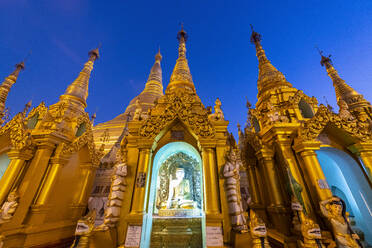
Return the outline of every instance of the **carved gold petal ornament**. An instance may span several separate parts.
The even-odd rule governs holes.
[[[207,137],[213,137],[215,134],[215,130],[208,118],[208,113],[195,93],[192,93],[181,90],[176,90],[163,96],[158,105],[157,104],[152,112],[154,114],[144,122],[139,131],[139,135],[143,137],[153,137],[160,133],[160,131],[166,127],[169,123],[178,118],[185,124],[191,128],[196,135],[206,138]]]
[[[340,118],[340,116],[336,114],[330,112],[324,105],[320,105],[318,110],[314,117],[304,123],[303,127],[299,131],[299,136],[304,140],[312,140],[316,138],[322,131],[326,125],[331,124],[338,128],[343,130],[347,133],[356,138],[362,141],[372,140],[372,134],[369,129],[368,126],[363,123],[356,120],[346,121]]]
[[[79,137],[75,139],[75,141],[69,144],[63,143],[62,144],[61,155],[66,157],[75,153],[82,149],[86,144],[91,158],[92,163],[94,166],[98,166],[100,162],[100,161],[104,154],[102,149],[97,150],[94,143],[92,131],[88,129],[84,134]]]
[[[29,113],[27,117],[24,120],[26,124],[28,120],[37,114],[39,115],[38,118],[39,119],[43,119],[48,111],[48,108],[46,107],[44,102],[41,102],[37,107],[32,109]]]
[[[6,133],[9,133],[10,140],[13,147],[14,148],[18,150],[21,150],[26,147],[31,145],[32,143],[30,133],[27,129],[24,123],[23,114],[24,113],[18,113],[15,117],[4,126],[0,129],[0,135],[2,135]]]

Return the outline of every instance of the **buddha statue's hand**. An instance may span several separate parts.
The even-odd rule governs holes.
[[[358,235],[355,233],[354,233],[351,235],[353,239],[359,240],[360,239]]]

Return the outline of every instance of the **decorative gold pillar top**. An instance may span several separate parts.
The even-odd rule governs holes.
[[[24,69],[24,62],[23,62],[16,64],[16,67],[14,71],[7,77],[5,79],[1,85],[0,88],[0,115],[2,115],[5,108],[5,103],[9,92],[12,85],[16,82],[20,71]]]
[[[331,55],[327,56],[329,57],[324,56],[322,51],[319,51],[319,52],[321,56],[321,65],[325,67],[330,78],[332,79],[336,94],[337,102],[341,101],[339,100],[344,100],[349,106],[349,107],[351,111],[357,102],[360,107],[360,103],[361,104],[365,106],[370,106],[370,103],[365,100],[363,96],[357,92],[351,87],[345,83],[345,82],[339,75],[337,71],[333,66],[331,59],[330,60]]]
[[[171,91],[175,89],[176,88],[181,88],[195,92],[195,87],[193,83],[192,78],[186,57],[186,48],[187,34],[184,30],[182,25],[181,29],[182,30],[178,32],[177,38],[179,41],[179,56],[170,79],[170,83],[167,87],[166,91]]]
[[[260,97],[263,93],[276,88],[286,87],[287,88],[292,86],[286,79],[284,75],[273,66],[266,56],[265,52],[261,45],[261,35],[253,30],[253,26],[251,24],[252,32],[250,41],[255,45],[256,49],[256,55],[258,59],[259,63],[259,74],[257,83],[258,91],[258,97]]]
[[[80,73],[78,77],[69,85],[65,92],[65,94],[60,97],[60,100],[67,99],[72,99],[70,98],[77,100],[83,104],[84,108],[87,106],[86,101],[86,100],[88,96],[88,92],[89,80],[91,72],[93,69],[93,67],[95,60],[99,58],[99,51],[97,47],[96,49],[92,50],[87,54],[89,54],[89,58],[88,62],[86,62],[83,69]]]

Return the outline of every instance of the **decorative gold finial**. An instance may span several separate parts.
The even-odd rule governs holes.
[[[321,61],[320,62],[321,66],[325,66],[327,68],[331,67],[333,64],[332,65],[331,55],[325,56],[323,55],[323,51],[321,50],[316,46],[316,48],[318,52],[321,57]]]
[[[160,45],[158,51],[158,52],[155,56],[155,60],[160,62],[162,60],[162,56],[160,52]]]
[[[94,50],[89,51],[88,56],[89,54],[89,61],[93,61],[93,62],[97,59],[99,59],[99,50],[102,45],[100,42],[98,46],[96,47],[98,48],[92,49]]]
[[[91,117],[91,119],[92,127],[94,124],[94,122],[96,118],[96,113],[93,113]]]
[[[255,32],[252,24],[250,24],[251,29],[252,31],[251,38],[251,42],[254,44],[258,43],[262,40],[262,36],[259,33]]]
[[[30,100],[30,101],[26,103],[23,111],[23,114],[25,117],[29,109],[32,105],[32,100]]]
[[[25,66],[24,61],[21,62],[15,65],[15,70],[10,74],[13,75],[16,77],[18,77],[20,71],[23,70],[24,70]]]
[[[177,38],[180,43],[182,42],[186,42],[188,38],[188,36],[185,30],[184,29],[182,21],[181,24],[181,30],[178,32],[177,37]]]

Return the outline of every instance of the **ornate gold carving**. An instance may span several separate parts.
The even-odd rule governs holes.
[[[86,144],[91,158],[92,163],[94,166],[98,166],[103,155],[104,145],[103,145],[97,150],[95,146],[94,141],[91,124],[89,117],[87,113],[85,113],[76,118],[77,128],[81,123],[86,123],[86,127],[87,129],[82,135],[77,138],[71,143],[67,144],[68,143],[61,143],[60,153],[63,157],[67,157],[72,154],[77,152],[82,149]]]
[[[160,131],[177,118],[192,129],[195,134],[204,138],[215,136],[215,130],[214,128],[208,119],[208,114],[197,95],[195,93],[177,89],[176,89],[169,93],[159,99],[159,102],[152,111],[152,115],[144,123],[139,130],[139,136],[151,138],[160,133]]]
[[[30,135],[30,131],[28,130],[27,129],[24,123],[24,118],[23,113],[18,113],[16,116],[3,127],[0,130],[0,135],[4,135],[5,133],[9,133],[10,140],[13,148],[18,149],[16,150],[21,150],[26,147],[31,145],[32,143],[32,139]]]
[[[288,108],[290,106],[295,107],[299,106],[298,105],[302,98],[303,99],[309,104],[313,106],[315,105],[316,107],[318,104],[318,102],[316,98],[314,97],[310,97],[305,94],[304,94],[302,90],[298,90],[293,96],[289,97],[289,98],[285,105],[287,105],[282,107]]]
[[[362,141],[371,140],[372,138],[372,134],[367,123],[363,123],[354,119],[349,121],[343,120],[340,116],[329,111],[324,105],[320,105],[318,110],[314,117],[304,123],[303,127],[299,129],[299,137],[305,140],[312,140],[316,138],[322,131],[326,125],[331,124],[342,130],[354,137]]]
[[[41,102],[37,107],[32,109],[24,120],[26,124],[29,119],[31,119],[35,114],[39,114],[38,119],[43,119],[48,111],[48,108],[46,107],[44,102]]]

